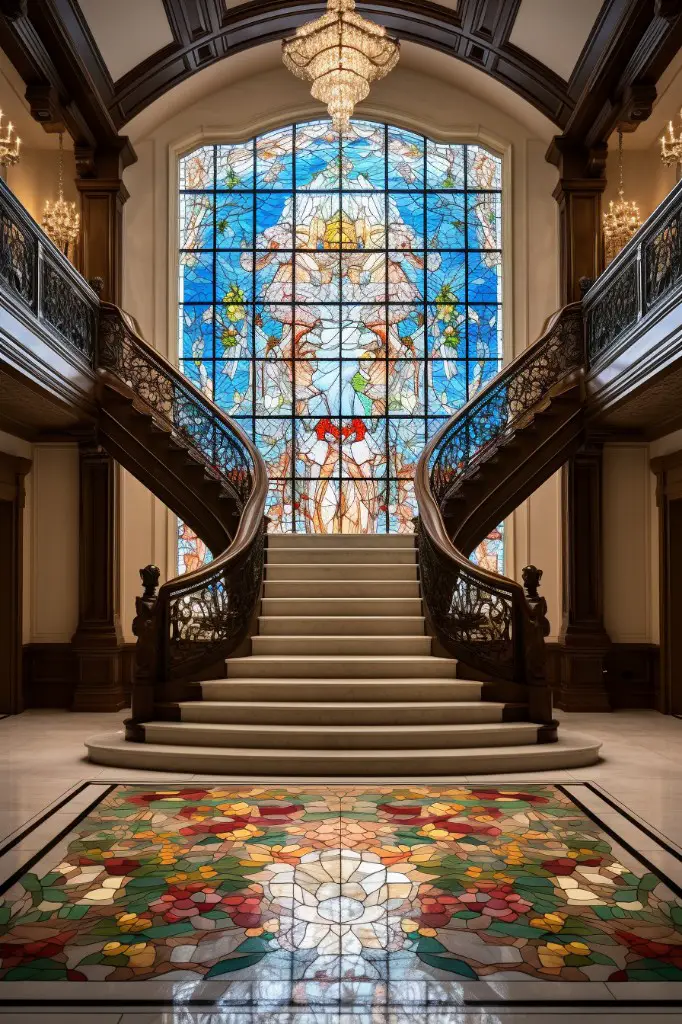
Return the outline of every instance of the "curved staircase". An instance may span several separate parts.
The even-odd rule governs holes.
[[[600,744],[558,734],[544,672],[545,604],[537,592],[538,570],[524,569],[525,586],[473,563],[468,556],[494,526],[556,470],[580,442],[582,431],[582,312],[578,303],[553,317],[541,339],[495,377],[432,439],[419,460],[415,483],[419,507],[416,535],[263,535],[267,478],[260,454],[231,421],[142,340],[134,322],[113,307],[103,306],[100,324],[101,442],[200,535],[216,556],[210,564],[163,585],[157,595],[158,569],[146,566],[133,629],[138,638],[132,715],[124,733],[93,737],[87,744],[90,759],[100,764],[230,776],[445,776],[579,767],[596,762]]]

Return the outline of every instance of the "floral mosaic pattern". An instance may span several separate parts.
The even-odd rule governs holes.
[[[682,908],[652,873],[631,871],[614,857],[609,837],[558,788],[550,785],[357,787],[187,785],[180,787],[118,786],[72,831],[67,851],[47,875],[26,874],[1,907],[0,980],[97,981],[247,979],[264,974],[286,986],[283,998],[294,999],[296,985],[381,987],[386,981],[439,984],[447,980],[632,981],[682,981]]]

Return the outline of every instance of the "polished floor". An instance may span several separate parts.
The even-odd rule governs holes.
[[[0,810],[5,840],[0,848],[0,881],[6,881],[5,907],[23,895],[28,932],[41,928],[30,916],[37,907],[44,921],[59,919],[79,962],[88,960],[83,979],[65,983],[82,992],[68,998],[47,988],[55,980],[0,981],[0,1019],[65,1021],[72,1014],[104,1024],[266,1024],[459,1024],[552,1020],[579,1012],[583,1020],[619,1020],[657,1015],[682,1022],[682,982],[676,982],[682,883],[682,722],[646,712],[570,717],[570,726],[602,740],[605,760],[593,768],[497,779],[411,780],[408,787],[384,780],[344,786],[299,784],[271,789],[189,777],[98,768],[81,759],[82,740],[95,730],[116,724],[119,718],[40,711],[0,721]],[[323,980],[325,946],[346,926],[354,949],[352,970],[381,971],[382,950],[397,944],[396,955],[413,954],[432,971],[441,997],[426,1004],[413,979],[398,1001],[351,1007],[347,1000],[286,1010],[239,993],[234,977],[258,982],[264,946],[286,958],[288,945],[306,946],[313,986]],[[189,878],[171,862],[217,842],[210,824],[218,816],[221,844],[246,844],[250,854],[235,856],[233,901],[215,910],[230,915],[257,891],[273,904],[290,890],[312,918],[300,932],[266,930],[272,921],[239,918],[243,933],[225,956],[198,964],[216,990],[198,989],[187,927],[204,895],[213,900],[211,879]],[[162,835],[164,883],[148,902],[159,919],[146,926],[167,931],[151,937],[168,945],[164,971],[173,974],[173,1010],[150,969],[150,949],[135,939],[137,917],[148,915],[144,899],[116,905],[124,923],[108,936],[115,911],[102,912],[104,933],[88,936],[81,930],[78,904],[103,862],[128,861],[127,870],[154,874],[144,830]],[[423,858],[430,848],[442,851],[430,870],[439,891],[447,891],[447,877],[465,871],[465,903],[442,901],[397,914],[407,925],[394,930],[388,913],[376,918],[370,889],[329,905],[307,890],[333,848],[329,888],[357,883],[340,875],[365,859],[384,873],[384,904],[413,898],[411,872],[429,871]],[[539,876],[551,872],[556,884],[566,879],[567,906],[541,906],[549,931],[541,943],[524,907]],[[54,878],[54,890],[30,895],[18,880],[27,870],[38,877],[68,862],[73,888]],[[535,832],[550,828],[553,854],[535,876],[526,870]],[[492,914],[480,915],[478,904],[492,900],[480,879],[490,867],[477,846],[496,848],[498,875]],[[481,928],[492,921],[505,957],[504,969],[491,965]],[[451,827],[467,846],[467,863],[442,862]],[[564,935],[566,918],[576,930],[568,958],[548,936],[555,925]],[[107,885],[90,902],[114,908],[108,894],[123,877],[114,862]],[[250,807],[259,806],[262,836],[250,834]],[[478,943],[478,960],[461,937],[465,927]],[[341,905],[350,917],[361,910],[360,922],[333,919]],[[97,1006],[86,992],[94,981],[103,1002]],[[277,846],[281,864],[273,874],[269,850]],[[568,872],[570,858],[579,862],[580,884]],[[297,879],[301,856],[314,868]],[[246,859],[258,873],[245,886]],[[28,984],[33,988],[9,996],[7,987]],[[221,819],[237,818],[237,836]],[[356,851],[347,865],[338,849]],[[421,878],[420,900],[431,900]],[[616,879],[620,901],[608,892]],[[510,796],[527,804],[511,809]],[[135,988],[122,999],[122,985]],[[628,969],[643,972],[628,981]],[[523,919],[527,934],[516,934]]]

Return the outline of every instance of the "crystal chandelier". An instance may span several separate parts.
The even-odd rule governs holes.
[[[5,129],[4,134],[0,134],[0,165],[5,167],[14,165],[18,162],[20,153],[19,154],[21,140],[16,136],[12,122],[8,122],[7,128]],[[2,126],[3,114],[0,109],[0,133],[2,133]]]
[[[327,105],[334,128],[340,132],[346,130],[355,105],[369,95],[370,83],[387,75],[395,66],[399,57],[399,42],[387,34],[386,29],[363,18],[355,12],[355,0],[328,0],[327,12],[321,17],[298,28],[295,35],[283,40],[283,60],[286,67],[298,77],[312,83],[311,95]]]
[[[641,221],[638,206],[633,202],[624,200],[623,167],[623,133],[619,127],[618,132],[619,148],[618,152],[619,168],[619,189],[617,203],[611,200],[609,204],[609,210],[603,214],[603,227],[605,247],[606,264],[610,263],[640,227]]]
[[[682,161],[682,131],[676,137],[672,120],[668,124],[667,133],[661,137],[661,157],[662,161],[666,166],[670,166],[674,164],[679,165]],[[680,113],[682,117],[682,109]]]
[[[46,199],[42,224],[44,230],[50,237],[56,246],[68,256],[69,245],[75,242],[78,237],[80,224],[80,216],[76,211],[76,202],[68,202],[64,199],[63,188],[63,135],[59,132],[59,171],[58,198],[54,203]]]

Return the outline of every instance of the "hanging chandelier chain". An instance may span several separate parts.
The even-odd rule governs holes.
[[[58,168],[58,199],[53,202],[46,200],[42,225],[44,229],[58,248],[68,255],[69,246],[73,244],[78,237],[80,228],[80,216],[77,212],[75,202],[69,202],[64,199],[64,164],[63,133],[59,132],[59,143]]]
[[[618,166],[619,178],[618,201],[609,201],[609,209],[603,213],[603,228],[606,262],[610,263],[635,233],[641,225],[641,218],[637,204],[626,200],[624,186],[623,134],[622,127],[618,126]]]

